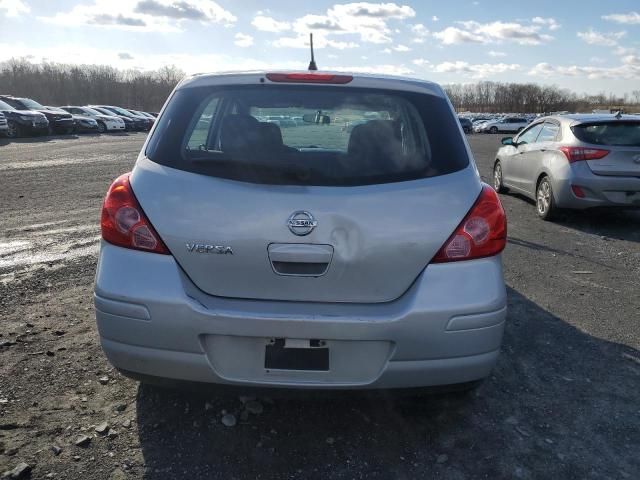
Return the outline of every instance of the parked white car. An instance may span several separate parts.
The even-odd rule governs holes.
[[[109,116],[102,113],[89,107],[71,106],[62,106],[61,109],[75,115],[81,115],[91,117],[97,121],[98,125],[98,131],[102,133],[110,131],[125,131],[125,124],[123,120],[116,116]]]
[[[504,118],[486,122],[473,129],[477,133],[514,133],[519,132],[525,128],[530,122],[527,118],[521,117],[504,117]]]

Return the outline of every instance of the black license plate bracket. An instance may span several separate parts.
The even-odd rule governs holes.
[[[329,371],[329,348],[324,346],[299,348],[286,346],[286,339],[275,339],[266,345],[264,368],[268,370],[285,370],[308,371]],[[313,345],[315,341],[309,342]]]

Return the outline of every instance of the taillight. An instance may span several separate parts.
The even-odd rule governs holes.
[[[573,163],[578,161],[593,160],[601,159],[609,154],[609,150],[592,148],[578,147],[563,146],[558,149],[562,151],[570,163]]]
[[[142,210],[132,190],[129,180],[130,173],[126,173],[117,178],[110,187],[104,200],[101,217],[101,224],[102,238],[112,244],[127,248],[163,254],[171,254],[158,235]]]
[[[353,79],[353,77],[349,75],[343,75],[319,73],[267,73],[266,78],[273,82],[288,83],[314,83],[337,84],[345,84],[350,83]]]
[[[439,263],[473,259],[497,255],[505,248],[507,237],[507,227],[506,216],[497,194],[490,186],[483,184],[482,190],[474,205],[461,223],[433,258],[432,263]]]
[[[571,184],[571,188],[575,196],[579,198],[585,198],[585,193],[581,187],[580,186],[572,185]]]

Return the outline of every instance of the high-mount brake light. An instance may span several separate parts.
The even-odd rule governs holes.
[[[129,181],[130,173],[126,173],[117,178],[110,187],[104,200],[101,217],[101,224],[102,238],[106,241],[117,246],[161,254],[171,254],[142,210],[134,194]]]
[[[332,84],[345,84],[350,83],[353,79],[353,77],[349,75],[343,75],[320,73],[267,73],[266,76],[269,81],[280,83],[309,83]]]
[[[490,186],[483,184],[481,192],[474,205],[460,224],[434,257],[431,263],[440,263],[474,259],[497,255],[505,248],[507,237],[507,227],[506,216],[497,194]]]
[[[610,153],[609,150],[593,148],[577,147],[563,146],[558,149],[562,151],[570,163],[573,163],[578,161],[595,160],[602,159]]]

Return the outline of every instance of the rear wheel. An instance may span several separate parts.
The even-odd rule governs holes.
[[[508,189],[503,185],[503,177],[501,163],[497,160],[494,166],[493,178],[493,182],[494,190],[499,193],[507,193]]]
[[[106,125],[102,122],[98,122],[98,132],[101,133],[105,133],[106,131]]]
[[[498,133],[498,128],[499,127],[493,126],[489,129],[490,133],[494,134]]]
[[[558,210],[555,204],[552,187],[548,177],[544,175],[539,182],[536,191],[536,210],[539,217],[546,221],[552,220],[557,216]]]
[[[22,134],[20,126],[15,123],[16,122],[10,121],[8,122],[8,126],[7,137],[10,138],[19,138]]]

